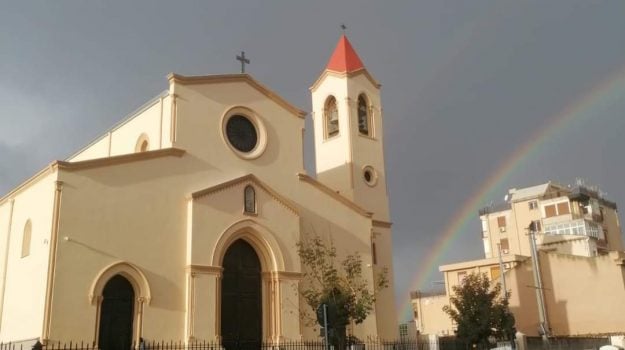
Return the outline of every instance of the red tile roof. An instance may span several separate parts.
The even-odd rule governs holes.
[[[365,68],[362,62],[349,41],[345,35],[343,34],[339,40],[337,45],[326,67],[326,69],[338,72],[351,72]]]

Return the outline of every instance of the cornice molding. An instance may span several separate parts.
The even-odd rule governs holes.
[[[187,265],[186,268],[187,272],[191,273],[217,275],[221,275],[223,271],[223,267],[216,266],[202,265],[198,265],[190,264],[192,265]]]
[[[170,83],[178,83],[187,85],[198,84],[211,84],[237,82],[245,82],[296,116],[303,120],[308,113],[294,106],[264,85],[253,78],[248,74],[228,74],[218,75],[196,76],[186,76],[171,73],[166,76]]]
[[[386,228],[390,228],[392,227],[392,223],[390,222],[379,220],[374,220],[376,219],[372,220],[372,225],[375,227]]]
[[[339,194],[330,188],[313,178],[306,174],[302,173],[297,173],[298,178],[302,181],[310,184],[314,187],[328,195],[364,217],[371,218],[374,213],[367,211],[350,200]]]
[[[350,72],[339,72],[327,69],[324,70],[324,71],[319,77],[312,85],[308,90],[312,91],[316,90],[323,80],[328,76],[333,76],[341,78],[351,78],[363,74],[369,80],[372,85],[378,89],[379,89],[383,86],[364,68],[363,68]]]
[[[14,199],[15,196],[32,185],[38,182],[42,178],[50,174],[55,172],[57,169],[56,162],[53,162],[45,168],[41,170],[37,173],[0,198],[0,205],[4,204],[7,200]]]
[[[108,157],[75,162],[61,161],[54,161],[34,175],[0,198],[0,206],[8,200],[14,197],[24,190],[36,183],[42,178],[59,170],[70,171],[87,169],[115,165],[170,156],[182,157],[187,151],[176,148],[167,148],[165,149]]]
[[[261,181],[255,176],[253,174],[249,174],[219,184],[199,191],[194,192],[190,195],[194,201],[201,198],[230,188],[238,185],[244,182],[251,182],[255,184],[290,211],[299,216],[299,210],[296,204],[283,196]]]
[[[129,114],[128,114],[119,122],[112,127],[103,134],[67,158],[68,161],[77,156],[83,152],[87,150],[92,146],[105,138],[110,137],[112,133],[113,133],[131,121],[142,113],[161,101],[162,98],[169,96],[169,92],[167,90],[162,92],[158,95],[149,100],[141,106]]]
[[[282,280],[299,280],[303,279],[304,275],[303,274],[299,272],[279,271],[277,273],[279,279]]]
[[[104,158],[100,158],[81,161],[76,162],[58,161],[55,162],[57,167],[62,170],[68,171],[81,170],[116,165],[152,159],[172,156],[177,157],[182,157],[186,152],[185,150],[177,148],[168,148],[164,149],[115,156]]]

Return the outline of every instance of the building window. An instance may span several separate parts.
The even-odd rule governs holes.
[[[326,101],[324,109],[324,115],[326,131],[326,138],[332,137],[338,135],[339,131],[339,123],[337,103],[334,96],[330,96]]]
[[[358,98],[358,125],[359,133],[365,135],[370,136],[370,125],[371,115],[370,110],[366,96],[362,93]]]
[[[504,254],[508,254],[509,252],[509,242],[507,238],[503,238],[505,239],[501,239],[500,242],[501,253]]]
[[[247,116],[235,114],[230,117],[226,123],[226,137],[229,143],[238,151],[244,153],[250,153],[256,148],[259,139],[257,130],[253,122]]]
[[[581,235],[588,236],[596,238],[600,237],[602,229],[596,223],[589,221],[581,219],[572,221],[556,223],[552,224],[545,225],[544,234],[549,235]]]
[[[555,204],[547,205],[544,207],[545,211],[545,217],[549,218],[550,217],[561,215],[569,214],[570,213],[569,202],[562,202]]]
[[[557,215],[556,206],[555,204],[551,205],[548,205],[544,207],[545,211],[545,217],[549,218]]]
[[[501,274],[501,271],[499,267],[491,267],[490,270],[491,280],[495,280],[500,278]]]
[[[22,258],[27,256],[30,255],[30,251],[32,234],[32,227],[31,220],[27,220],[27,221],[24,227],[22,239],[22,245],[21,256]]]
[[[497,216],[497,221],[500,232],[505,232],[506,230],[506,217],[504,216],[499,216],[498,218]]]
[[[570,214],[569,204],[568,202],[557,203],[558,215]]]
[[[537,209],[538,205],[537,201],[532,201],[528,202],[528,204],[529,210],[533,210]]]
[[[467,272],[465,271],[461,271],[463,272],[458,272],[457,275],[458,280],[458,284],[462,284],[467,276]]]
[[[378,176],[376,170],[372,167],[368,165],[363,168],[363,178],[366,184],[373,187],[377,184]]]
[[[250,185],[249,185],[245,187],[244,192],[244,209],[245,213],[256,213],[256,207],[255,192],[254,188]]]

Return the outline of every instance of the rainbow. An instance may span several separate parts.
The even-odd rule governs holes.
[[[599,112],[605,106],[625,99],[625,65],[577,98],[558,113],[548,118],[546,124],[539,128],[530,136],[526,142],[497,167],[495,171],[485,180],[456,213],[434,246],[424,258],[420,259],[421,265],[410,285],[412,290],[417,290],[426,287],[428,282],[438,270],[438,266],[442,263],[442,258],[448,251],[453,241],[462,234],[469,231],[468,224],[476,222],[478,210],[490,199],[504,190],[503,186],[510,175],[521,169],[527,162],[544,149],[546,142],[556,136],[556,133],[561,134],[575,130]],[[401,322],[412,319],[412,307],[407,297],[405,302],[401,303],[399,316]]]

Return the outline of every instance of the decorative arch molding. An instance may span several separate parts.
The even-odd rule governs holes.
[[[148,151],[150,147],[150,143],[148,135],[146,133],[142,133],[138,138],[135,147],[135,153],[140,153]]]
[[[222,266],[222,262],[226,251],[230,245],[238,239],[242,239],[249,243],[257,253],[261,261],[262,272],[273,271],[285,271],[285,266],[284,257],[274,234],[266,227],[250,219],[244,219],[233,224],[225,230],[220,236],[212,252],[211,261],[212,266]]]
[[[92,305],[96,305],[102,296],[103,290],[108,281],[114,276],[119,274],[127,279],[131,284],[135,291],[135,295],[138,300],[142,300],[149,306],[151,299],[151,290],[147,279],[143,272],[135,265],[124,261],[119,261],[108,266],[99,272],[91,285],[89,293],[89,301]]]

